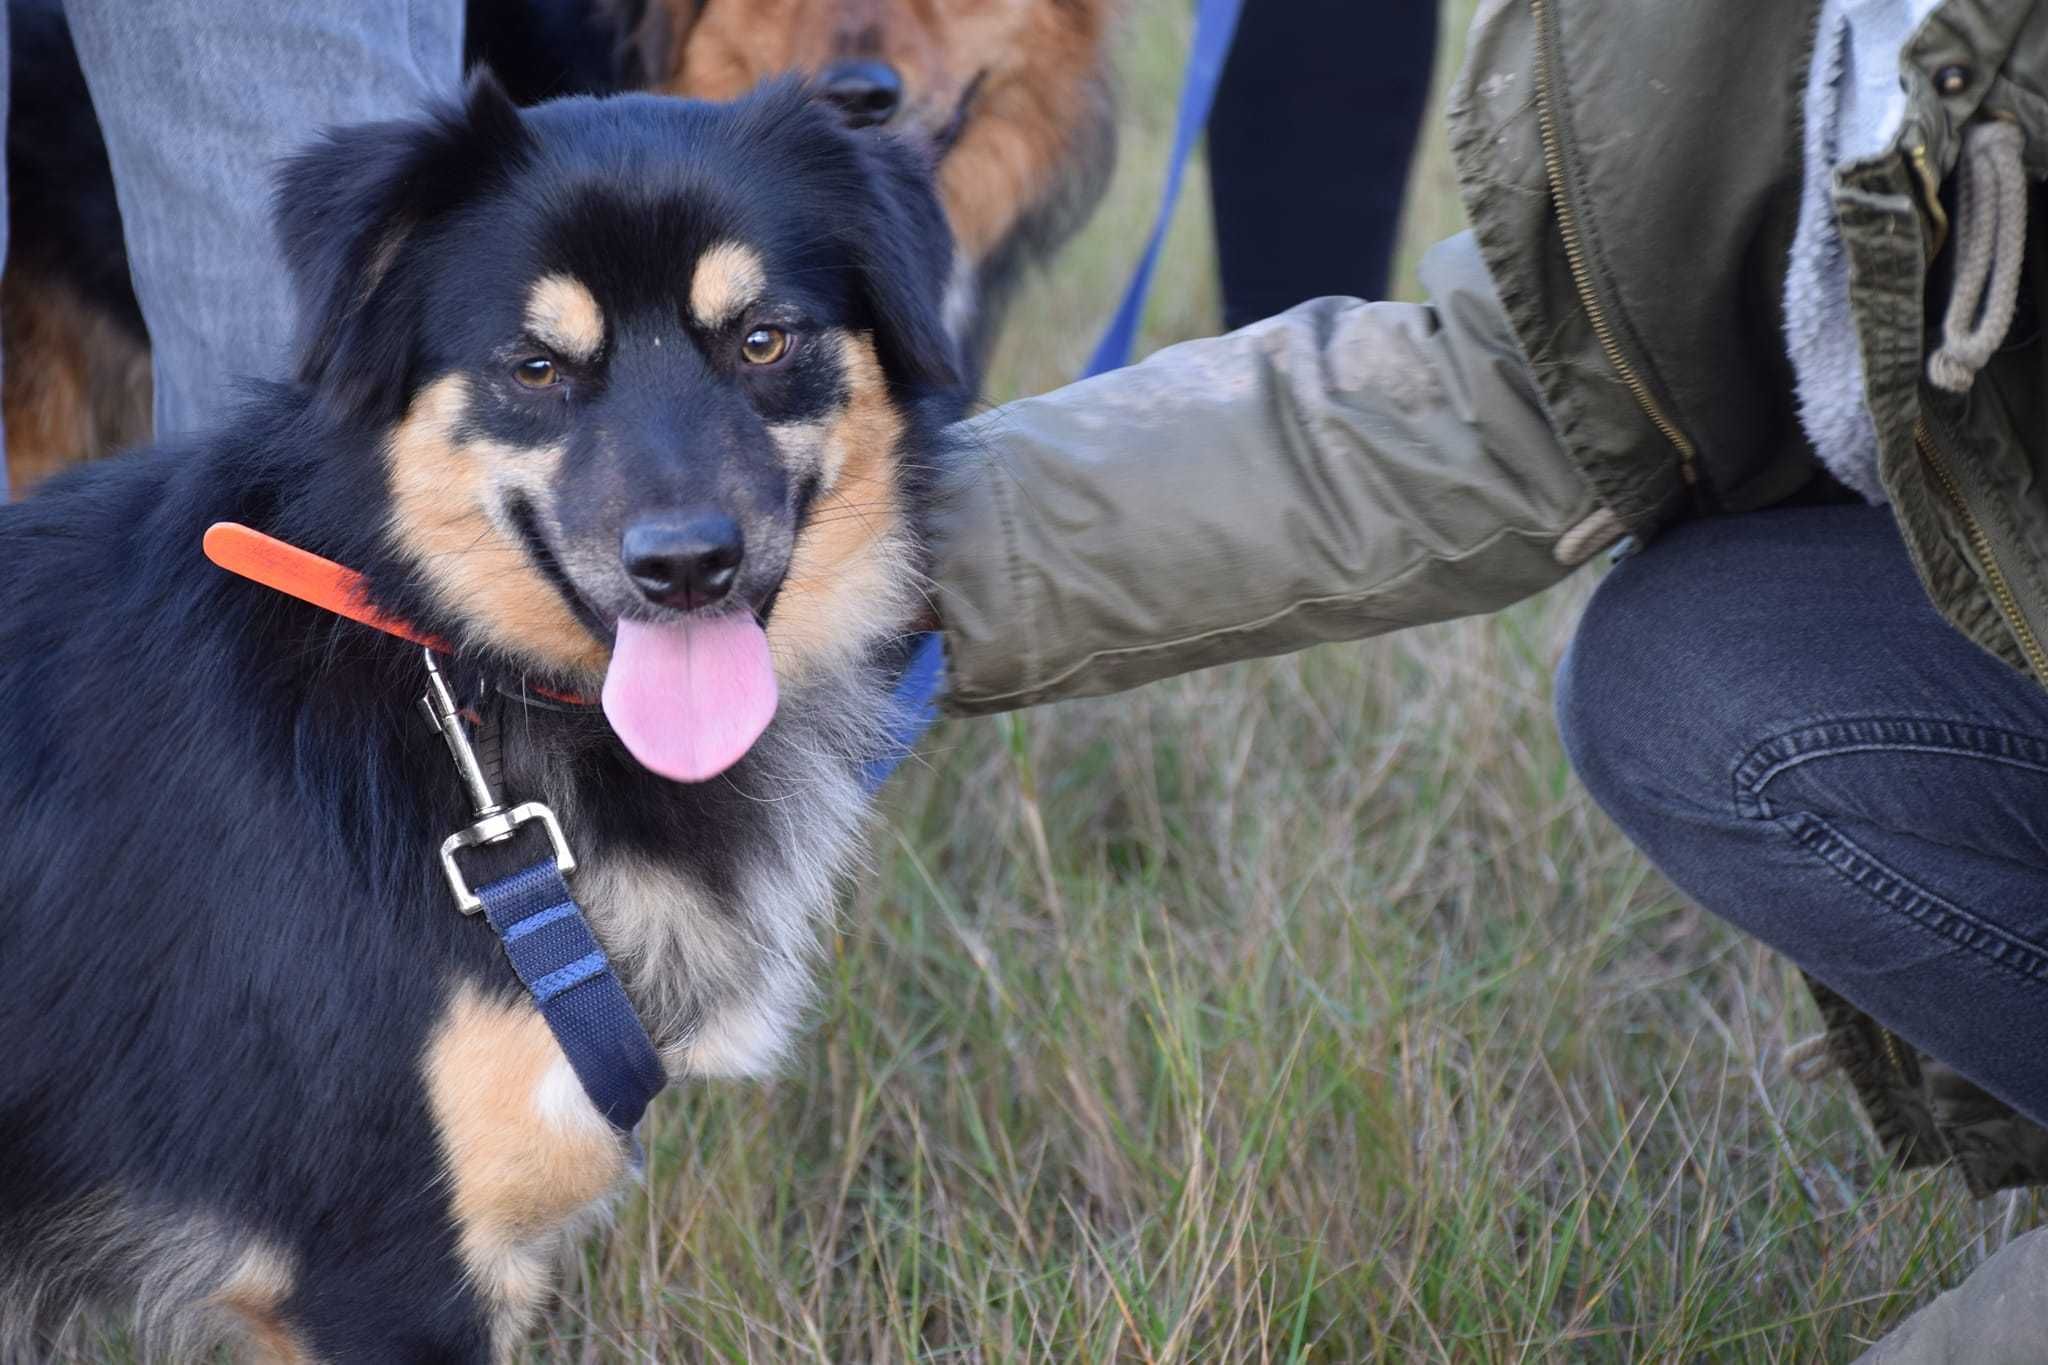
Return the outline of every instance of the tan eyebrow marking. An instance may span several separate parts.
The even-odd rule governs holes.
[[[691,312],[697,325],[707,329],[729,324],[749,305],[759,300],[766,290],[765,268],[757,252],[736,242],[721,242],[710,247],[699,256],[693,273],[690,294]]]
[[[593,359],[603,347],[605,325],[600,307],[588,288],[567,274],[551,274],[536,281],[529,292],[524,322],[533,335],[568,360],[585,361]]]

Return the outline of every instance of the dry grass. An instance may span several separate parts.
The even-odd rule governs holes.
[[[1775,1060],[1814,1021],[1788,968],[1675,897],[1575,788],[1550,725],[1550,673],[1590,583],[1585,579],[1499,617],[1190,677],[1119,699],[940,729],[894,788],[875,870],[850,901],[804,1062],[777,1086],[693,1086],[652,1121],[652,1181],[610,1240],[593,1244],[542,1355],[567,1360],[1841,1360],[2043,1212],[2031,1198],[1973,1206],[1952,1177],[1901,1176],[1881,1164],[1840,1084],[1797,1086]],[[999,357],[994,396],[1044,389],[1078,369],[1141,236],[1167,138],[1188,6],[1139,0],[1127,40],[1123,170],[1099,220],[1027,301]],[[1194,175],[1148,322],[1152,344],[1213,330],[1216,307],[1202,180]],[[1459,223],[1448,164],[1436,129],[1420,163],[1406,257]],[[1470,0],[1446,16],[1449,69]]]
[[[1814,1021],[1786,967],[1674,897],[1575,788],[1550,725],[1550,673],[1590,582],[1582,580],[1499,617],[1185,678],[1119,699],[940,729],[893,789],[873,873],[850,899],[802,1062],[777,1085],[695,1084],[668,1098],[648,1122],[649,1183],[586,1253],[533,1357],[553,1361],[1250,1361],[1841,1360],[2043,1213],[2031,1198],[1972,1205],[1953,1178],[1897,1175],[1880,1163],[1840,1085],[1797,1086],[1775,1060]],[[1128,36],[1123,170],[1099,220],[1027,301],[1000,357],[996,396],[1047,388],[1078,368],[1141,237],[1166,140],[1188,9],[1183,0],[1138,0]],[[1149,321],[1153,344],[1213,329],[1216,308],[1200,175],[1194,176]],[[1408,254],[1458,224],[1439,132],[1419,165]],[[1450,14],[1445,63],[1455,60],[1464,14]]]

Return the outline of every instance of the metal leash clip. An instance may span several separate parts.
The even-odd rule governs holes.
[[[453,696],[430,651],[422,649],[429,687],[418,701],[429,723],[439,732],[446,743],[476,812],[475,823],[449,836],[440,847],[440,859],[459,908],[467,916],[482,910],[482,900],[469,888],[453,856],[462,849],[505,842],[522,823],[539,822],[549,836],[558,870],[565,875],[575,870],[576,863],[554,812],[542,802],[524,802],[507,810],[496,797],[470,743]]]

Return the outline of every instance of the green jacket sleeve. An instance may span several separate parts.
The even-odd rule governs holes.
[[[1230,335],[1173,346],[1136,366],[994,410],[962,426],[961,462],[936,511],[934,580],[949,660],[948,710],[968,715],[1120,690],[1193,669],[1500,608],[1551,583],[1622,533],[1557,441],[1470,235],[1440,244],[1423,263],[1429,305],[1322,299]]]

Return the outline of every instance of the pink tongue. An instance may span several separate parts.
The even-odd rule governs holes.
[[[602,693],[602,705],[610,725],[636,759],[649,770],[678,782],[699,782],[717,775],[735,764],[761,735],[775,712],[778,696],[765,633],[753,616],[743,613],[676,625],[649,625],[621,619]]]

